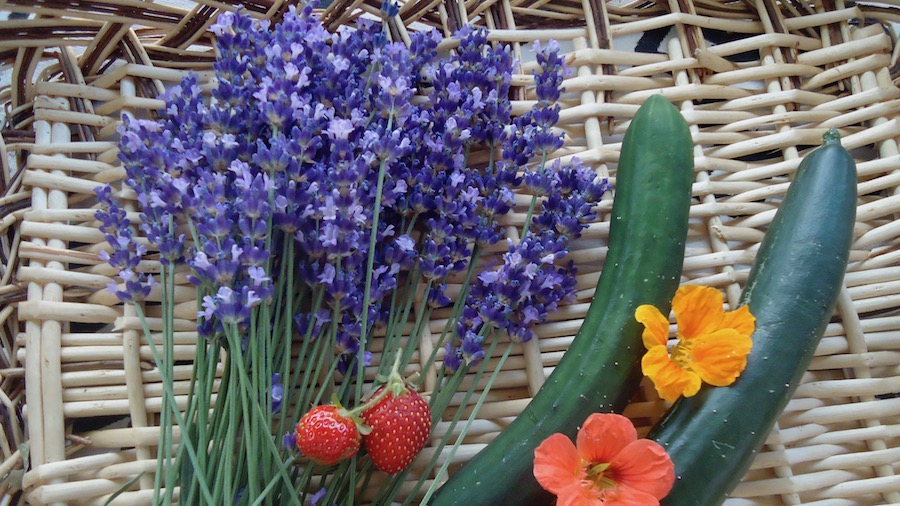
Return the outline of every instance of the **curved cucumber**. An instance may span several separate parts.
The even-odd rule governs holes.
[[[593,300],[580,330],[547,382],[513,423],[442,486],[429,504],[436,506],[460,505],[547,504],[548,497],[533,477],[534,449],[549,435],[560,431],[572,437],[590,413],[622,410],[641,380],[640,360],[644,350],[641,339],[642,328],[634,319],[635,309],[642,304],[653,304],[666,310],[680,281],[687,231],[693,173],[692,141],[688,126],[677,109],[661,95],[654,95],[641,106],[625,134],[615,182],[616,192],[612,211],[608,253]]]
[[[831,129],[824,137],[824,145],[805,156],[764,238],[741,299],[756,318],[756,329],[752,336],[753,345],[745,371],[732,386],[719,388],[704,388],[696,396],[678,400],[649,435],[666,448],[676,467],[676,485],[662,503],[667,505],[702,506],[721,504],[746,472],[774,423],[794,392],[833,313],[848,259],[856,213],[856,171],[853,159],[841,146],[838,133]]]

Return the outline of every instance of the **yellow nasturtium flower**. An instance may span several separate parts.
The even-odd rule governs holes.
[[[746,366],[746,359],[752,346],[750,337],[755,327],[755,319],[746,305],[728,313],[723,310],[723,297],[719,291],[711,287],[691,285],[679,287],[674,297],[672,307],[676,317],[678,342],[672,347],[668,347],[669,327],[668,318],[652,305],[641,305],[636,309],[635,318],[645,326],[642,337],[647,351],[642,360],[642,372],[651,379],[661,398],[672,403],[682,395],[689,397],[695,395],[703,382],[715,386],[726,386],[732,384]]]

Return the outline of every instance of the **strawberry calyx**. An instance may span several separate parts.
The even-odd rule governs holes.
[[[345,410],[348,416],[355,420],[359,419],[362,424],[360,415],[367,410],[373,407],[386,397],[391,394],[395,397],[403,396],[407,394],[409,388],[405,380],[399,371],[400,360],[401,354],[398,350],[390,373],[386,380],[385,384],[375,390],[375,393],[364,403],[349,411]],[[338,402],[335,397],[332,402]]]
[[[357,408],[352,410],[349,410],[343,406],[338,397],[337,394],[332,394],[331,399],[331,404],[335,406],[339,415],[352,421],[356,425],[360,435],[368,435],[371,431],[371,427],[365,424],[365,423],[361,416],[362,411]]]

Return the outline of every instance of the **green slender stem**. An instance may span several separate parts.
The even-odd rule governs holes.
[[[383,353],[383,357],[379,365],[378,374],[385,374],[387,369],[387,365],[391,363],[390,355],[394,349],[399,347],[399,339],[395,338],[401,335],[414,301],[419,282],[419,269],[417,263],[410,272],[406,282],[405,287],[401,290],[395,291],[395,295],[402,290],[403,296],[403,308],[397,312],[396,307],[392,307],[391,316],[385,335],[385,343]],[[431,286],[430,281],[426,291]]]
[[[165,456],[165,443],[166,439],[165,422],[165,416],[162,414],[168,412],[165,399],[163,399],[162,411],[160,415],[160,443],[157,449],[157,470],[154,476],[154,492],[152,502],[154,506],[160,505],[162,500],[161,495],[164,485],[164,479],[166,471]]]
[[[237,466],[234,475],[238,477],[237,483],[240,484],[242,483],[247,484],[247,478],[246,471],[247,463],[245,445],[239,445],[238,448],[239,454],[236,460]],[[247,503],[247,498],[252,496],[247,493],[246,484],[243,487],[239,487],[235,492],[233,501],[236,506],[242,506]]]
[[[420,215],[420,211],[415,211],[409,223],[405,228],[406,230],[405,234],[411,236],[415,225]]]
[[[344,492],[344,483],[347,479],[348,475],[348,461],[343,462],[333,474],[333,478],[328,484],[327,492],[321,503],[326,505],[337,504],[352,504],[345,501],[340,501],[342,492]]]
[[[205,340],[201,339],[196,342],[195,350],[194,365],[192,369],[185,414],[185,419],[192,438],[196,438],[199,448],[207,448],[206,432],[208,420],[208,409],[212,386],[207,390],[204,364],[208,364],[208,345]],[[174,468],[178,470],[181,489],[179,504],[193,504],[197,490],[195,474],[205,475],[208,462],[208,452],[199,452],[198,457],[200,465],[197,469],[188,466],[184,445],[178,445]],[[198,296],[197,300],[198,312],[200,308],[202,297]]]
[[[403,354],[400,367],[404,368],[408,365],[417,348],[417,342],[420,338],[423,330],[423,325],[427,325],[431,314],[432,309],[426,301],[420,305],[412,331],[408,337],[406,345],[403,349]],[[430,285],[426,289],[430,287]]]
[[[305,501],[307,496],[309,493],[314,475],[315,466],[311,465],[308,465],[303,468],[303,473],[298,482],[298,487],[302,492],[301,499]]]
[[[415,300],[415,296],[418,286],[417,279],[406,294],[406,302],[400,316],[391,332],[386,334],[382,360],[379,366],[379,374],[384,374],[383,370],[384,366],[391,363],[393,353],[401,348],[402,335],[408,321]],[[415,327],[407,344],[407,352],[411,353],[415,349],[414,345],[410,351],[410,341],[417,335]],[[431,288],[433,281],[429,280],[425,287],[425,293]],[[405,367],[408,358],[401,363],[401,367]],[[420,317],[421,313],[417,311],[417,316]],[[426,306],[428,304],[423,304],[422,307]]]
[[[466,436],[471,425],[475,419],[489,392],[492,386],[499,374],[512,349],[512,343],[509,343],[490,377],[483,391],[469,416],[465,425],[461,431],[442,466],[438,473],[439,476],[444,474],[462,442]],[[427,491],[422,501],[426,505],[437,488],[437,481],[434,481]],[[497,344],[495,339],[492,347]],[[448,432],[452,432],[452,427]]]
[[[372,478],[374,474],[371,469],[372,463],[370,459],[364,459],[360,473],[364,478],[360,487],[360,491],[367,491]]]
[[[195,370],[204,375],[198,374],[197,385],[196,417],[197,437],[198,448],[209,448],[208,452],[201,452],[198,456],[200,464],[195,471],[195,475],[209,477],[209,463],[215,449],[210,447],[209,435],[210,425],[210,401],[214,385],[218,359],[218,346],[213,344],[211,354],[209,343],[202,339],[197,343]],[[186,500],[179,498],[182,504],[196,504],[197,482],[196,478],[191,480]],[[226,380],[223,374],[223,379],[220,383],[220,387]],[[198,305],[202,298],[198,296]],[[207,357],[215,357],[211,360]]]
[[[280,473],[279,471],[279,476],[272,478],[251,505],[252,506],[259,506],[281,481]],[[295,457],[290,457],[281,464],[280,471],[286,471],[295,460]]]
[[[257,485],[258,453],[255,443],[260,428],[257,419],[250,416],[250,405],[252,401],[249,397],[256,390],[256,386],[252,385],[252,377],[251,384],[240,389],[240,396],[241,412],[245,426],[242,439],[246,453],[246,458],[250,460],[247,467],[248,475],[247,490],[252,498],[258,495]],[[239,374],[247,372],[243,369],[244,361],[240,356],[241,342],[236,326],[228,324],[225,333],[229,335],[232,352],[238,356],[234,362],[240,370]],[[251,343],[247,345],[249,350],[257,343]],[[238,462],[244,462],[241,458]]]
[[[302,369],[303,373],[298,394],[298,399],[295,408],[295,414],[294,419],[299,419],[303,413],[311,407],[310,401],[311,399],[311,390],[316,377],[312,374],[316,371],[317,367],[311,367],[309,363]],[[321,334],[315,341],[310,355],[312,359],[312,364],[321,364],[321,358],[324,338]]]
[[[232,428],[233,424],[232,410],[225,407],[231,405],[229,392],[221,392],[218,400],[222,402],[221,413],[213,435],[215,441],[223,442],[211,454],[214,472],[212,481],[215,485],[215,492],[216,504],[221,504],[226,491],[230,489],[231,477],[233,473],[233,457],[235,438],[231,435],[235,432]],[[226,359],[226,372],[230,377],[232,368],[230,359]]]
[[[311,368],[308,361],[306,360],[310,342],[315,341],[311,353],[311,357],[315,357],[321,344],[321,336],[314,340],[312,334],[314,326],[311,322],[302,339],[300,351],[295,362],[294,371],[289,384],[291,390],[288,390],[288,385],[286,382],[285,400],[291,399],[294,394],[293,390],[299,386],[297,393],[297,400],[294,405],[294,410],[292,420],[298,420],[306,406],[303,405],[302,400],[305,396],[305,390]],[[324,290],[319,286],[315,291],[314,299],[310,314],[314,316],[321,306],[324,294]]]
[[[320,387],[312,403],[313,406],[317,406],[321,403],[323,398],[325,398],[331,394],[331,387],[333,374],[337,370],[337,366],[340,360],[340,355],[335,355],[331,360],[328,368],[326,371],[323,383]]]
[[[162,361],[158,351],[142,308],[139,304],[134,304],[149,344],[149,348],[161,375],[161,382],[163,389],[164,396],[169,398],[171,411],[175,418],[177,424],[182,430],[182,444],[186,445],[189,458],[195,467],[199,467],[197,454],[188,434],[185,430],[187,426],[180,413],[175,402],[175,398],[172,386],[172,377],[165,368],[161,367]],[[212,496],[207,484],[204,480],[200,482],[201,492],[206,500],[210,501],[209,504],[215,504],[212,500]]]
[[[174,365],[175,361],[174,352],[174,306],[175,270],[174,266],[170,266],[164,269],[166,281],[165,292],[168,296],[163,297],[165,312],[165,317],[163,321],[164,333],[168,341],[165,347],[167,371],[170,377],[174,377]],[[175,468],[172,468],[167,475],[165,497],[167,504],[171,503],[175,486]],[[167,423],[168,439],[166,460],[172,462],[173,455],[172,451],[173,433],[173,428],[171,423]],[[170,234],[174,237],[174,227],[173,218],[170,216]],[[184,429],[185,430],[190,430],[190,423]],[[178,406],[173,406],[176,410]]]
[[[226,434],[226,448],[224,454],[224,466],[221,468],[224,475],[224,488],[225,498],[234,498],[236,495],[237,486],[234,482],[236,476],[234,472],[235,462],[234,449],[238,434],[238,427],[241,417],[238,404],[240,399],[239,392],[234,391],[239,387],[236,383],[232,383],[229,390],[229,394],[227,398],[228,422]],[[233,350],[229,354],[228,363],[232,376],[235,376],[238,367],[237,363],[238,359],[233,354]],[[229,343],[229,348],[233,349],[233,345]]]
[[[204,340],[198,339],[195,348],[194,366],[192,370],[188,395],[187,406],[185,412],[185,418],[188,423],[191,423],[199,429],[199,419],[202,399],[209,396],[203,389],[205,385],[204,379],[202,375],[204,371],[202,365],[207,363],[206,353],[207,347]],[[204,463],[205,452],[201,452],[201,464]],[[197,305],[199,311],[201,299],[197,299]],[[179,447],[179,459],[183,451]]]
[[[350,460],[348,467],[349,473],[349,478],[348,480],[350,485],[347,489],[347,497],[346,504],[355,504],[354,498],[355,494],[356,477],[357,465],[357,456],[354,455]]]
[[[371,459],[367,459],[360,467],[358,464],[358,457],[354,456],[341,464],[333,474],[334,478],[328,485],[328,491],[320,504],[335,504],[349,505],[356,504],[355,497],[357,486],[358,476],[370,476]],[[365,487],[359,489],[364,492]],[[360,496],[360,504],[362,499]]]
[[[274,438],[266,437],[261,440],[266,451],[280,459],[280,453],[278,448],[275,443]],[[251,390],[251,385],[246,370],[237,366],[238,379],[240,383],[240,388],[247,390]],[[259,403],[249,406],[250,415],[255,417],[264,422],[266,418]],[[300,506],[300,502],[295,490],[290,487],[286,487],[293,504]],[[285,470],[280,470],[279,473],[285,481],[289,482],[290,477]],[[239,337],[232,335],[230,339],[239,343]],[[227,333],[228,327],[225,328]],[[257,452],[261,449],[257,448]]]
[[[387,160],[382,160],[379,167],[372,221],[367,262],[361,321],[360,340],[357,361],[358,372],[357,377],[356,400],[361,399],[364,380],[364,361],[368,332],[368,312],[371,301],[371,283],[375,257],[375,250],[377,242],[381,202],[387,164]],[[394,116],[394,111],[391,107],[385,132],[391,132]]]
[[[286,236],[284,252],[282,259],[282,266],[287,265],[286,275],[280,277],[278,284],[285,287],[285,303],[276,307],[288,308],[281,312],[283,325],[282,329],[281,342],[283,348],[282,353],[281,374],[283,389],[283,397],[277,435],[285,434],[287,418],[284,414],[286,413],[292,389],[289,383],[290,375],[290,364],[292,341],[292,320],[288,312],[293,307],[294,285],[294,241]]]
[[[525,223],[523,227],[523,231],[521,237],[524,237],[528,234],[533,215],[536,205],[538,199],[537,195],[533,195],[531,199],[525,220]]]
[[[373,504],[388,504],[390,503],[383,502],[384,498],[395,494],[391,492],[396,486],[396,480],[386,479],[379,485],[375,495],[377,501]],[[405,476],[406,472],[399,473]]]

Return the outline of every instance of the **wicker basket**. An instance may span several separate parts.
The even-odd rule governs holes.
[[[725,504],[900,504],[900,220],[900,142],[897,33],[900,3],[774,0],[605,3],[599,0],[409,0],[390,26],[393,38],[406,41],[409,31],[433,25],[447,35],[466,21],[490,28],[492,40],[511,43],[524,62],[514,81],[517,111],[529,108],[530,66],[521,44],[557,38],[567,50],[573,77],[566,81],[559,124],[569,134],[559,156],[576,156],[614,178],[622,135],[638,105],[652,93],[662,93],[678,105],[692,128],[696,168],[690,232],[683,282],[719,286],[735,304],[761,238],[802,156],[833,126],[857,159],[859,174],[856,238],[838,309],[806,375],[748,474]],[[204,75],[213,59],[209,26],[220,12],[241,5],[255,15],[277,20],[289,6],[282,0],[163,2],[124,0],[8,0],[3,7],[14,14],[0,24],[0,53],[10,66],[10,86],[1,93],[7,111],[0,141],[0,264],[0,382],[0,452],[0,504],[99,504],[142,471],[153,471],[159,434],[160,378],[132,315],[103,289],[115,273],[95,256],[103,238],[93,217],[93,187],[124,177],[116,158],[114,130],[123,111],[141,112],[161,107],[157,95],[189,69]],[[608,223],[591,225],[584,246],[572,255],[580,267],[579,298],[537,331],[540,337],[515,350],[456,460],[462,463],[478,451],[525,406],[564,353],[588,307],[604,256]],[[645,431],[667,407],[646,384],[625,411]],[[378,9],[380,0],[337,0],[322,15],[331,28]],[[153,480],[145,475],[112,504],[148,504]],[[194,356],[189,332],[175,351],[185,361]]]

